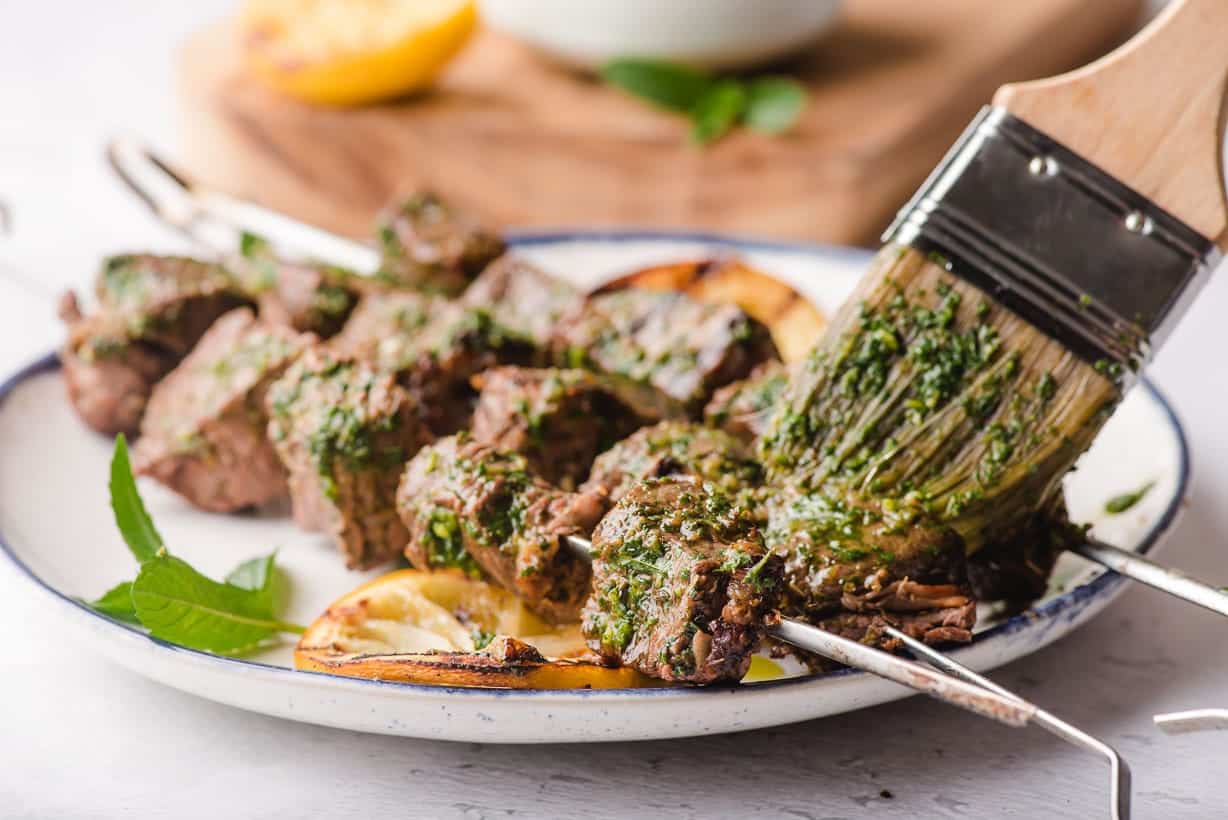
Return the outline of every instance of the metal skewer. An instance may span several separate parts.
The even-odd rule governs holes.
[[[1002,695],[1033,709],[1031,722],[1071,744],[1103,756],[1109,761],[1111,774],[1111,816],[1117,820],[1130,817],[1131,773],[1127,763],[1113,747],[1042,709],[984,676],[970,669],[920,641],[893,627],[887,625],[885,632],[900,641],[912,652],[943,672],[963,681]]]
[[[241,233],[246,232],[266,238],[286,253],[334,264],[365,276],[375,275],[380,268],[380,257],[375,249],[363,243],[337,235],[252,203],[211,190],[192,182],[135,140],[119,138],[111,141],[106,148],[107,160],[119,177],[154,213],[162,222],[180,231],[197,244],[214,252],[231,253],[238,249]]]
[[[1089,541],[1070,548],[1072,552],[1129,578],[1221,615],[1228,616],[1228,594],[1220,589],[1193,578],[1176,569],[1163,566],[1133,552],[1094,540]]]
[[[1228,709],[1202,709],[1155,715],[1153,719],[1155,725],[1167,734],[1181,734],[1200,731],[1215,730],[1228,730]]]
[[[768,627],[767,634],[802,649],[895,682],[949,704],[1015,728],[1023,727],[1034,719],[1038,708],[1009,693],[1004,694],[939,673],[917,663],[796,620],[784,619]],[[577,536],[566,536],[566,541],[579,556],[591,560],[591,541]]]

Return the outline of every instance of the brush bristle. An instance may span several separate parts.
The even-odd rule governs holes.
[[[879,253],[855,294],[842,308],[818,345],[795,372],[760,444],[770,479],[809,492],[852,494],[891,500],[940,520],[960,532],[971,552],[1049,503],[1077,457],[1087,448],[1121,396],[1112,382],[1063,346],[949,271],[946,260],[890,245]]]

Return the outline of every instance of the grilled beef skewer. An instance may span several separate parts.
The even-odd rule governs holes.
[[[104,262],[96,283],[97,312],[83,315],[75,295],[68,291],[61,300],[60,315],[68,326],[68,338],[60,357],[69,398],[81,419],[103,434],[136,433],[154,384],[183,359],[209,327],[221,314],[252,301],[233,275],[220,266],[183,257],[138,254],[111,257]]]
[[[589,589],[590,566],[565,547],[565,537],[589,534],[606,509],[594,497],[563,492],[529,473],[524,455],[498,450],[463,433],[422,448],[406,467],[396,495],[397,511],[409,534],[404,554],[415,567],[428,570],[453,567],[475,576],[486,577],[519,595],[531,609],[554,622],[575,620]]]
[[[269,418],[268,436],[287,470],[295,520],[304,529],[328,531],[338,542],[350,567],[368,568],[390,560],[403,550],[409,536],[395,512],[394,496],[401,465],[432,437],[422,424],[415,398],[396,383],[391,374],[378,371],[365,362],[339,357],[322,350],[310,350],[267,390],[266,406]]]
[[[780,359],[767,328],[736,305],[701,302],[683,293],[632,289],[592,295],[572,307],[556,324],[550,342],[555,363],[619,374],[654,386],[684,404],[690,412],[698,415],[717,389],[748,376],[759,364]]]
[[[758,510],[757,498],[762,479],[762,470],[748,448],[739,440],[720,430],[693,422],[666,421],[639,430],[600,455],[595,461],[588,479],[580,488],[581,492],[600,495],[611,507],[643,479],[671,476],[695,476],[739,497],[746,506]]]
[[[664,680],[695,683],[736,682],[744,677],[770,620],[779,608],[784,587],[781,558],[766,549],[751,511],[720,491],[690,476],[646,480],[628,491],[598,525],[592,538],[593,588],[584,610],[583,631],[591,647],[605,658]]]
[[[485,371],[472,381],[480,390],[471,429],[474,438],[502,450],[518,452],[527,457],[531,471],[554,485],[570,489],[588,476],[597,455],[641,428],[664,419],[684,417],[681,406],[652,387],[617,376],[571,369],[506,367]]]
[[[316,338],[259,321],[249,308],[238,308],[218,319],[188,356],[154,388],[141,427],[141,435],[132,454],[137,474],[151,476],[185,497],[198,508],[218,512],[230,512],[276,500],[288,494],[286,471],[268,437],[264,398],[269,386]]]

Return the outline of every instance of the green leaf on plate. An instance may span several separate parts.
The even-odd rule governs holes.
[[[137,487],[129,461],[128,450],[124,435],[120,434],[116,438],[111,466],[109,487],[111,503],[117,527],[135,558],[142,564],[154,558],[163,547],[163,541],[147,512]]]
[[[723,80],[712,86],[697,102],[691,114],[692,120],[692,138],[697,142],[703,144],[711,142],[723,136],[734,126],[745,111],[748,97],[746,88],[742,83],[731,80]]]
[[[257,593],[265,597],[270,613],[276,611],[280,602],[282,580],[275,562],[277,553],[276,550],[267,555],[248,559],[233,569],[225,578],[227,584]]]
[[[776,134],[787,130],[795,124],[805,106],[806,96],[804,87],[796,81],[786,77],[762,77],[749,82],[745,116],[745,123],[756,130]]]
[[[273,617],[268,594],[210,580],[180,559],[164,553],[143,564],[132,589],[132,599],[138,618],[154,637],[188,647],[228,655],[243,654],[266,646],[279,631],[303,633],[304,627],[282,622]]]
[[[690,112],[713,84],[713,79],[707,74],[682,66],[658,61],[635,59],[619,59],[607,63],[600,72],[605,81],[629,93],[668,109],[681,112]]]
[[[1124,513],[1139,503],[1155,485],[1156,481],[1149,481],[1135,491],[1120,494],[1109,499],[1104,506],[1106,512],[1113,515]]]
[[[86,603],[93,609],[116,620],[137,625],[140,625],[132,600],[132,581],[120,583],[106,592],[103,596],[94,601]]]

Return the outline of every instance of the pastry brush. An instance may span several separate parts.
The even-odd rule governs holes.
[[[762,441],[761,454],[773,482],[797,491],[871,495],[906,513],[919,510],[955,528],[973,551],[1050,505],[1065,476],[1170,332],[1220,259],[1227,238],[1220,135],[1228,51],[1221,42],[1228,25],[1226,0],[1177,0],[1132,40],[1086,68],[1047,80],[1004,86],[980,113],[892,224],[870,269],[784,392]],[[1228,616],[1228,595],[1111,545],[1090,541],[1075,552],[1136,579]]]

